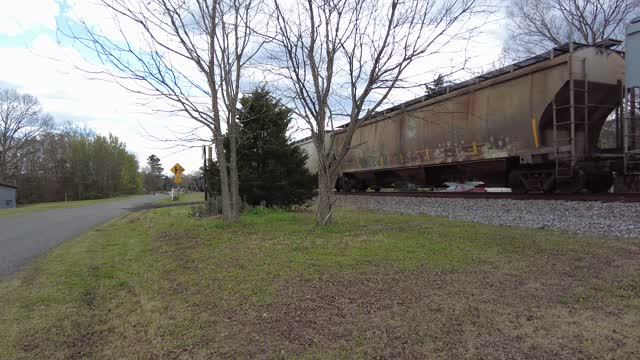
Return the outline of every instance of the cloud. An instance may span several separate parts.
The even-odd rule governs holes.
[[[21,92],[29,93],[39,98],[46,111],[50,112],[59,122],[71,121],[79,125],[85,125],[104,135],[111,133],[117,136],[136,154],[142,165],[151,153],[158,155],[167,169],[176,162],[180,162],[189,172],[197,170],[201,164],[200,149],[168,148],[176,144],[154,141],[146,132],[158,138],[175,138],[177,132],[184,132],[196,126],[194,123],[180,118],[163,116],[152,112],[139,104],[145,100],[134,96],[114,83],[89,79],[85,73],[77,70],[75,66],[89,66],[78,51],[62,46],[48,35],[38,35],[28,48],[0,48],[0,56],[3,60],[3,65],[0,69],[0,86],[17,88]],[[206,131],[201,134],[206,137]]]
[[[3,2],[0,14],[0,34],[5,34],[11,36],[15,36],[23,33],[35,28],[42,27],[55,30],[56,26],[55,18],[60,13],[60,5],[54,0],[10,0]]]
[[[31,43],[29,48],[0,48],[0,58],[4,60],[0,71],[0,86],[8,84],[38,97],[48,111],[60,121],[70,120],[79,124],[84,124],[102,134],[113,133],[126,143],[129,149],[134,150],[142,164],[151,153],[158,155],[167,169],[176,162],[180,162],[189,172],[197,170],[201,163],[201,150],[194,149],[183,151],[185,147],[173,147],[175,143],[153,141],[146,132],[157,138],[175,138],[199,125],[192,120],[179,116],[169,116],[152,112],[148,105],[143,105],[147,99],[140,98],[111,82],[90,79],[75,67],[90,68],[98,66],[95,57],[85,56],[91,53],[67,39],[62,39],[62,44],[57,43],[46,30],[55,28],[56,15],[62,26],[78,26],[77,20],[82,19],[116,41],[122,36],[110,12],[88,0],[59,0],[59,4],[52,0],[10,0],[11,4],[0,14],[0,39],[3,32],[13,34],[33,29],[38,35]],[[496,53],[498,42],[494,33],[475,37],[475,42],[469,46],[474,54],[485,55],[475,59],[475,64],[483,64],[492,60]],[[445,68],[457,54],[441,54],[439,59],[419,62],[407,72],[407,76],[432,79],[431,73],[441,69],[433,66],[436,62]],[[278,79],[262,70],[249,69],[248,80],[242,82],[243,90],[249,90],[258,83],[265,82],[272,86],[278,85]],[[202,75],[194,66],[178,56],[169,56],[170,62],[184,70],[186,78],[199,82],[203,82]],[[423,94],[422,88],[394,92],[386,105],[392,105]],[[122,24],[124,34],[141,34],[131,37],[135,46],[144,47],[146,39],[135,25],[125,20]],[[211,135],[202,130],[197,133],[205,138]],[[96,63],[91,65],[86,59],[93,59]]]

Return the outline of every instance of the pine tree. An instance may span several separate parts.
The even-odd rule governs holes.
[[[296,204],[302,204],[312,198],[317,179],[306,168],[307,155],[298,147],[291,144],[286,133],[291,121],[292,110],[275,101],[269,91],[264,88],[258,88],[240,100],[239,123],[238,167],[241,197],[250,204],[257,205],[263,202],[270,206],[288,206]],[[208,183],[216,182],[214,171],[210,171]]]
[[[164,186],[163,177],[162,173],[164,169],[159,161],[161,161],[154,153],[147,158],[148,172],[146,172],[144,176],[145,178],[144,182],[147,191],[156,191],[162,189],[164,190]]]
[[[151,154],[147,159],[147,163],[150,169],[151,173],[155,175],[159,175],[163,173],[164,168],[163,168],[159,158],[154,154]]]

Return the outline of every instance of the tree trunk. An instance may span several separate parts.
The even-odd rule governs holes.
[[[237,128],[235,124],[231,124],[229,131],[230,139],[230,164],[229,168],[230,172],[230,194],[232,201],[232,208],[235,216],[239,218],[241,204],[239,190],[239,178],[237,164]]]
[[[234,222],[238,220],[238,215],[234,213],[229,183],[229,175],[227,163],[224,151],[223,137],[220,131],[217,128],[214,132],[215,147],[220,173],[220,179],[221,187],[220,192],[222,200],[222,216],[224,222]]]
[[[1,152],[0,150],[0,180],[8,180],[8,170],[6,165],[7,161],[6,156],[6,151],[2,150]]]
[[[319,184],[317,206],[317,225],[324,226],[331,223],[332,219],[334,200],[334,193],[335,183],[337,179],[337,175],[332,174],[332,172],[321,168],[318,172],[318,178]]]

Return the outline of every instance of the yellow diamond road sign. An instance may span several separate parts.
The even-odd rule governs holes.
[[[185,170],[179,163],[176,163],[170,170],[171,172],[177,176],[178,176],[182,175]]]

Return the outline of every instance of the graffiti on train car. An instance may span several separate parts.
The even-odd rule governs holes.
[[[361,154],[354,154],[345,161],[345,168],[352,170],[363,170],[392,168],[400,166],[411,166],[435,164],[453,162],[502,158],[507,157],[509,153],[514,153],[518,147],[518,143],[513,141],[508,137],[496,137],[490,136],[488,142],[478,142],[466,143],[462,141],[458,144],[454,144],[450,142],[439,144],[434,148],[425,147],[404,153],[372,153],[367,155]]]

